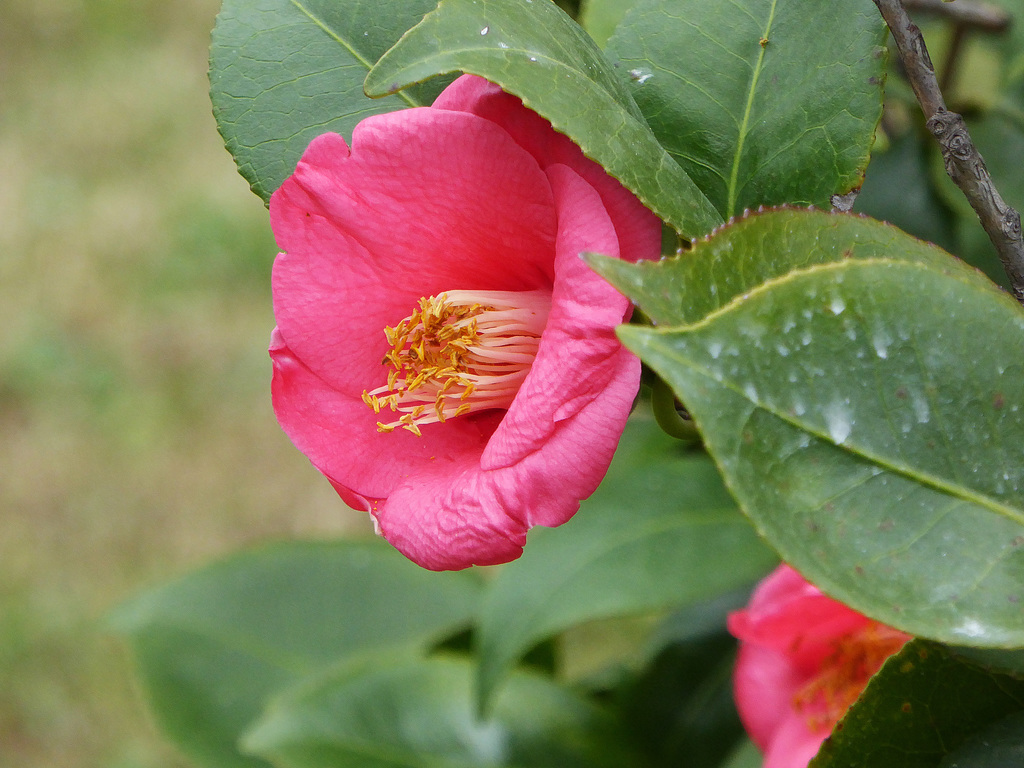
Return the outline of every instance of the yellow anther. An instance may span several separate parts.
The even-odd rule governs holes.
[[[420,436],[420,425],[439,422],[479,410],[508,407],[534,359],[550,307],[550,294],[545,291],[521,292],[450,291],[435,297],[423,297],[410,315],[395,326],[383,329],[389,348],[382,363],[389,368],[385,385],[363,394],[363,401],[377,413],[385,406],[400,415],[396,421],[378,424],[379,431],[388,432],[399,426]]]

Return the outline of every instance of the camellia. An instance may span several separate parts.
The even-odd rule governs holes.
[[[432,570],[505,562],[520,555],[530,526],[563,524],[603,479],[639,386],[640,362],[617,342],[613,328],[629,316],[630,303],[585,266],[579,254],[591,251],[630,260],[659,257],[661,223],[626,190],[519,100],[479,77],[462,76],[433,105],[366,118],[354,129],[351,148],[337,134],[325,134],[311,142],[296,169],[270,200],[271,223],[281,252],[274,264],[273,401],[280,425],[351,506],[369,511],[381,533],[412,560]]]
[[[729,615],[728,630],[741,641],[734,676],[734,692],[738,711],[748,733],[764,754],[764,768],[806,768],[825,739],[888,657],[901,649],[911,636],[870,619],[825,595],[788,565],[782,565],[757,586],[746,609]]]

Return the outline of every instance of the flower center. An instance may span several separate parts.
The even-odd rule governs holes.
[[[825,658],[818,672],[794,696],[793,705],[801,713],[812,731],[831,729],[844,715],[888,657],[900,650],[909,638],[906,634],[876,622],[871,622],[857,632],[837,640],[833,652]]]
[[[363,393],[362,400],[378,414],[386,408],[401,415],[396,420],[378,423],[378,432],[389,432],[400,426],[420,436],[419,426],[486,409],[508,409],[534,361],[551,306],[551,294],[546,291],[511,292],[454,290],[419,300],[419,307],[394,327],[387,326],[384,331],[391,348],[381,363],[391,368],[386,385]]]

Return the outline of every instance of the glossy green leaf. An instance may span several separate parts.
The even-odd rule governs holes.
[[[632,420],[627,427],[605,481],[570,522],[556,529],[532,531],[522,559],[505,566],[487,590],[479,624],[480,694],[485,703],[503,675],[533,644],[581,622],[695,603],[756,581],[776,563],[775,555],[761,543],[728,494],[712,462],[704,455],[687,451],[648,421]]]
[[[537,0],[444,0],[380,60],[366,78],[365,91],[372,95],[386,95],[439,74],[459,71],[483,76],[518,97],[576,142],[586,155],[601,164],[655,212],[689,238],[705,233],[722,221],[712,205],[655,138],[628,91],[590,37],[552,2]]]
[[[613,768],[636,764],[623,746],[616,722],[602,711],[545,678],[520,673],[507,680],[487,720],[477,718],[472,699],[472,665],[468,660],[442,657],[425,660],[397,660],[373,657],[343,666],[280,697],[243,740],[245,748],[266,757],[282,768],[477,768],[481,766],[528,768]]]
[[[272,693],[339,659],[370,648],[422,647],[467,624],[478,603],[480,582],[468,573],[436,574],[420,569],[381,541],[278,545],[230,558],[141,597],[122,607],[114,618],[116,626],[129,636],[139,664],[141,677],[159,723],[168,736],[198,764],[210,768],[255,768],[266,763],[239,753],[236,744],[242,731],[260,712]]]
[[[692,253],[694,263],[711,258],[713,265],[689,265],[700,274],[729,275],[718,282],[691,284],[691,291],[703,295],[720,285],[734,299],[705,317],[679,327],[655,330],[632,326],[619,328],[623,341],[671,384],[693,416],[741,507],[786,560],[832,596],[877,619],[910,632],[963,645],[1008,646],[1024,644],[1024,462],[1024,310],[981,276],[934,249],[936,259],[923,258],[924,245],[876,222],[880,237],[869,247],[852,235],[847,244],[861,255],[789,271],[736,295],[733,275],[757,256],[737,250],[732,263],[721,247]],[[787,258],[770,250],[775,217],[767,215],[738,230],[741,238],[762,227],[764,240],[750,245],[768,265]],[[860,232],[856,217],[834,216],[838,226]],[[644,280],[641,294],[657,293],[656,283]],[[809,261],[803,251],[791,258],[802,266]],[[727,243],[733,234],[728,228],[717,236]]]
[[[995,722],[1024,710],[1024,682],[991,674],[954,658],[941,646],[918,640],[907,644],[902,651],[888,660],[810,764],[809,768],[951,768],[976,768],[999,765],[1007,768],[1018,763],[960,763],[943,761],[961,749],[970,750],[973,738],[979,736]]]
[[[218,127],[242,175],[265,201],[292,171],[311,138],[330,130],[349,137],[355,124],[369,115],[431,103],[443,81],[382,100],[371,100],[362,93],[362,82],[375,61],[407,30],[436,5],[435,0],[224,0],[212,37],[210,66],[211,98]]]
[[[884,46],[886,29],[872,0],[825,2],[818,0],[734,0],[725,3],[702,0],[643,0],[628,16],[608,43],[609,56],[618,58],[620,72],[629,74],[633,95],[660,141],[727,218],[759,205],[810,204],[828,208],[831,196],[861,186],[874,132],[881,115],[885,63]]]
[[[592,267],[641,306],[655,325],[682,325],[696,322],[764,283],[796,270],[854,259],[876,258],[881,254],[898,253],[900,260],[934,265],[938,268],[956,268],[949,255],[931,246],[908,237],[896,228],[863,217],[784,208],[747,216],[694,244],[694,248],[679,258],[630,264],[620,260],[592,256],[587,258]]]

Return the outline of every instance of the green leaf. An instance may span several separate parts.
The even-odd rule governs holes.
[[[466,573],[435,574],[418,568],[381,541],[331,543],[298,543],[274,546],[230,558],[141,597],[122,607],[114,617],[115,626],[129,636],[152,707],[164,732],[198,764],[212,768],[253,768],[265,762],[239,754],[236,745],[240,733],[261,712],[268,695],[346,656],[371,648],[422,647],[467,624],[476,607],[480,590],[478,579]]]
[[[992,674],[956,659],[940,646],[919,640],[911,642],[887,661],[811,762],[809,768],[937,768],[941,766],[964,768],[987,765],[1012,766],[1018,762],[964,764],[943,760],[961,748],[971,751],[973,737],[978,736],[995,721],[1024,710],[1024,682]]]
[[[444,83],[408,91],[396,97],[373,102],[362,93],[362,82],[375,61],[407,30],[435,6],[435,0],[224,0],[212,37],[210,65],[211,98],[218,127],[242,175],[265,202],[293,170],[303,150],[316,135],[334,131],[350,137],[353,126],[367,116],[413,106],[430,104]]]
[[[965,659],[975,665],[989,671],[1004,674],[1024,680],[1024,648],[1000,649],[977,648],[966,646],[961,647],[951,646],[951,651],[956,655]]]
[[[630,72],[633,95],[660,141],[726,218],[758,206],[789,203],[829,207],[830,196],[861,186],[875,129],[881,116],[886,27],[871,0],[824,2],[817,0],[735,0],[726,3],[701,0],[646,0],[631,11],[607,45],[609,56],[618,57],[620,73]]]
[[[961,746],[945,756],[940,763],[939,768],[1005,768],[1024,765],[1024,711],[1017,711],[972,736]]]
[[[479,692],[485,704],[504,673],[534,644],[578,623],[694,603],[756,581],[777,562],[736,508],[711,461],[705,455],[687,452],[648,422],[632,420],[627,427],[605,481],[571,521],[557,529],[532,531],[522,559],[505,566],[488,588],[479,623]]]
[[[437,9],[428,15],[379,60],[364,82],[367,95],[386,95],[439,74],[460,71],[485,77],[515,95],[577,143],[586,155],[601,164],[656,213],[689,238],[708,232],[722,220],[711,204],[655,138],[628,91],[590,37],[552,2],[537,0],[442,0]]]
[[[655,325],[681,325],[697,322],[742,295],[767,282],[796,270],[854,259],[876,258],[879,254],[898,253],[902,261],[934,265],[938,268],[955,268],[949,255],[931,246],[908,237],[896,228],[862,217],[796,209],[781,209],[750,215],[695,243],[693,249],[679,258],[632,263],[590,255],[587,262],[600,274],[640,305]]]
[[[622,746],[617,724],[604,712],[542,677],[522,674],[511,677],[498,696],[491,716],[485,722],[476,717],[472,703],[472,666],[468,660],[445,657],[404,661],[377,657],[350,663],[282,695],[243,740],[247,749],[267,757],[283,768],[476,768],[480,766],[515,766],[519,768],[615,768],[636,763]]]
[[[1019,450],[1024,441],[1024,310],[982,277],[934,249],[939,261],[922,258],[924,245],[876,222],[878,233],[890,233],[869,245],[852,235],[847,244],[862,257],[821,263],[774,277],[691,324],[659,330],[622,326],[620,338],[671,384],[694,418],[740,505],[785,559],[833,597],[874,618],[912,633],[975,647],[1024,645],[1024,471]],[[710,256],[730,295],[736,284],[731,276],[757,258],[751,252],[730,261],[719,247],[691,254],[696,263]],[[770,265],[786,258],[772,251],[773,239],[766,234],[762,242],[743,241]],[[736,230],[743,239],[759,228],[768,233],[778,222],[766,215]],[[859,233],[854,217],[834,216],[841,230],[848,223]],[[723,283],[690,285],[700,295]],[[643,282],[643,295],[659,291],[655,282]],[[707,275],[712,267],[696,265],[694,270]],[[909,290],[921,298],[908,307]],[[732,236],[728,228],[718,236],[727,243]],[[805,264],[808,256],[800,252],[793,260]]]

